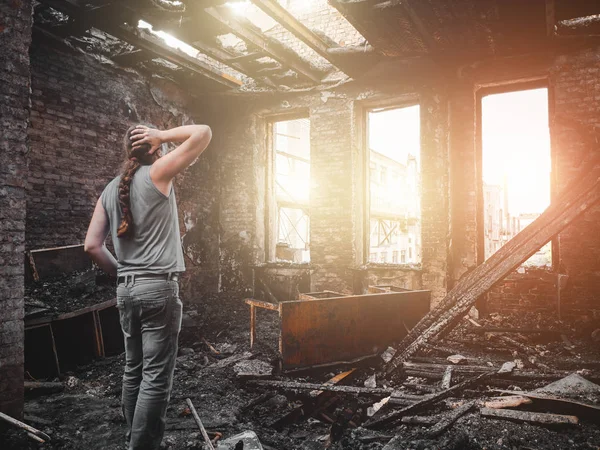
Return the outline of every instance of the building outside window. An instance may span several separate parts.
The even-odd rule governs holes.
[[[309,234],[310,228],[309,203],[310,179],[310,123],[308,119],[291,120],[274,122],[272,132],[274,163],[273,189],[274,195],[274,213],[275,219],[272,223],[275,229],[271,231],[275,239],[275,259],[281,261],[289,261],[298,263],[309,262],[310,258]]]
[[[379,263],[386,262],[405,264],[419,264],[421,260],[421,210],[420,206],[421,186],[420,163],[420,109],[418,105],[400,108],[373,110],[368,113],[369,179],[367,184],[369,195],[369,262]],[[391,254],[392,260],[375,256]]]

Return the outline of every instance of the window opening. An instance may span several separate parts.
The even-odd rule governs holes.
[[[369,202],[368,220],[369,226],[369,262],[382,263],[419,264],[421,260],[421,209],[420,205],[421,189],[420,160],[420,105],[399,108],[374,110],[368,112],[368,118],[369,178],[368,182]],[[397,260],[400,251],[400,261]]]
[[[536,219],[550,205],[551,179],[551,151],[548,121],[548,88],[540,88],[488,95],[482,98],[482,166],[484,209],[484,254],[487,259],[519,232]],[[551,241],[525,262],[524,266],[550,266],[552,262]]]
[[[275,255],[276,260],[287,261],[299,263],[310,261],[309,241],[310,222],[309,211],[310,171],[310,123],[308,119],[297,119],[295,120],[281,121],[273,123],[274,169],[274,185],[276,218],[275,223],[276,248]]]

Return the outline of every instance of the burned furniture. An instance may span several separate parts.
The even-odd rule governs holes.
[[[275,304],[253,299],[244,300],[250,307],[250,329],[251,347],[256,339],[256,307],[278,312],[280,317],[280,339],[279,346],[283,370],[290,370],[346,362],[374,355],[383,351],[386,347],[403,338],[408,332],[429,310],[430,291],[395,291],[377,288],[379,292],[362,295],[346,295],[330,292],[302,294],[300,300],[282,302]]]
[[[123,351],[123,339],[113,284],[109,279],[103,280],[92,267],[92,262],[80,244],[48,249],[30,250],[27,259],[30,276],[26,289],[25,316],[24,320],[25,330],[25,369],[32,378],[43,378],[54,377],[79,365],[90,362],[93,358],[115,355]],[[97,279],[102,281],[97,285]]]

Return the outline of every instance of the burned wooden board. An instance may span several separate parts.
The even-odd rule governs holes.
[[[320,299],[309,301],[292,301],[280,303],[281,330],[280,349],[285,370],[352,360],[361,357],[378,353],[394,342],[403,338],[407,334],[406,330],[411,328],[429,311],[430,291],[409,291]]]
[[[33,250],[29,251],[29,259],[34,280],[37,281],[72,273],[72,272],[88,270],[92,268],[92,262],[88,255],[84,252],[84,246],[83,244],[45,249]]]

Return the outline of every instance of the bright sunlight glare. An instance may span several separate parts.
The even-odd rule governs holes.
[[[149,31],[153,34],[161,39],[165,41],[165,43],[171,47],[178,49],[191,56],[195,58],[199,51],[193,47],[163,31],[154,31],[152,25],[140,19],[138,23],[138,28],[150,30]]]
[[[550,203],[550,173],[551,169],[550,150],[550,140],[548,120],[548,93],[546,88],[491,95],[482,98],[483,164],[483,181],[488,185],[496,185],[508,188],[508,212],[513,216],[524,214],[543,212]]]

